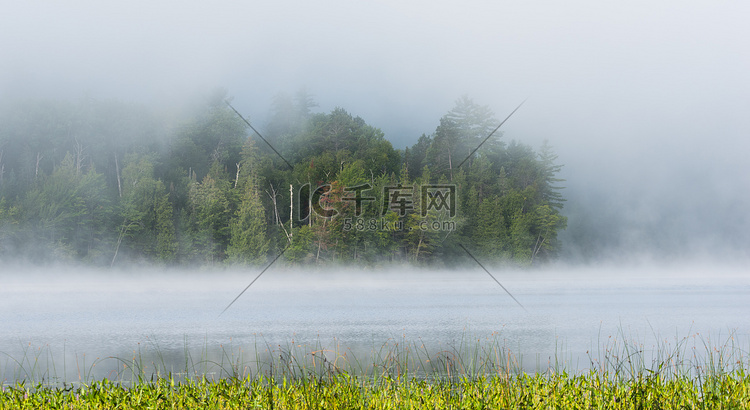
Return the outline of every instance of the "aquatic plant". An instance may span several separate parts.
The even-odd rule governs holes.
[[[521,359],[495,337],[476,339],[466,335],[450,349],[429,350],[421,341],[391,340],[373,348],[369,360],[337,344],[330,349],[318,342],[310,347],[293,342],[273,346],[259,338],[251,354],[238,346],[222,346],[222,356],[209,360],[206,348],[195,361],[189,349],[185,348],[185,368],[178,372],[168,369],[165,359],[156,354],[157,360],[145,361],[140,347],[130,359],[116,358],[97,359],[86,367],[83,358],[76,368],[82,368],[80,381],[61,381],[56,378],[53,365],[42,371],[41,361],[52,360],[44,349],[27,350],[20,359],[5,358],[16,366],[15,380],[5,381],[0,391],[0,408],[141,408],[145,407],[202,408],[547,408],[750,408],[750,374],[748,370],[748,351],[737,344],[734,333],[718,345],[698,334],[681,339],[673,345],[664,341],[648,350],[642,342],[609,336],[590,357],[588,369],[576,370],[556,359],[537,372],[524,372]],[[91,380],[91,369],[107,361],[119,364],[109,377]]]

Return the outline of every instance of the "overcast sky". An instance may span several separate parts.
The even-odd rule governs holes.
[[[615,3],[595,1],[493,1],[400,1],[290,1],[260,2],[137,1],[115,2],[83,1],[14,2],[4,5],[0,18],[0,93],[6,97],[75,99],[84,96],[161,104],[193,98],[218,86],[226,87],[240,110],[262,126],[274,94],[308,88],[325,112],[339,105],[382,130],[398,149],[414,143],[421,133],[431,133],[457,98],[464,94],[493,109],[501,119],[525,98],[528,102],[504,125],[504,137],[535,145],[549,138],[565,166],[571,212],[604,201],[632,233],[631,241],[638,242],[653,224],[669,223],[676,236],[704,235],[723,236],[725,227],[710,233],[720,215],[737,212],[720,224],[750,228],[743,206],[750,205],[750,167],[746,158],[750,147],[750,2],[740,1],[632,1]]]

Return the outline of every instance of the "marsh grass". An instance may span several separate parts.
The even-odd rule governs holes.
[[[458,342],[445,348],[431,349],[420,340],[391,339],[368,350],[356,351],[336,343],[326,347],[320,342],[309,345],[299,343],[273,344],[260,337],[249,349],[231,343],[220,347],[221,354],[210,354],[207,345],[197,352],[189,350],[185,341],[183,366],[177,371],[155,341],[137,347],[130,357],[94,359],[76,355],[75,363],[64,363],[62,367],[75,366],[76,380],[60,380],[49,346],[34,349],[29,345],[18,360],[6,355],[5,366],[13,366],[12,379],[4,381],[0,395],[0,408],[139,408],[143,407],[210,408],[611,408],[750,408],[750,374],[748,370],[748,350],[739,344],[733,331],[719,343],[697,333],[671,342],[664,338],[650,344],[636,338],[627,338],[621,333],[599,340],[595,350],[588,353],[588,365],[581,369],[573,368],[564,351],[550,359],[544,367],[537,359],[537,372],[525,372],[521,355],[514,354],[496,334],[483,339],[464,335]],[[106,367],[106,377],[94,377],[96,368]]]

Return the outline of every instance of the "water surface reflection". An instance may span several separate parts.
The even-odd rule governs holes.
[[[531,371],[562,361],[569,367],[584,369],[614,339],[626,338],[642,345],[646,352],[665,341],[673,344],[687,338],[701,347],[710,337],[712,343],[725,342],[730,335],[746,353],[749,345],[750,278],[740,269],[695,266],[686,268],[555,269],[520,272],[494,270],[495,275],[527,309],[526,313],[480,269],[452,272],[427,271],[373,272],[350,270],[335,273],[268,271],[224,315],[218,315],[256,275],[257,270],[209,272],[160,272],[156,270],[122,273],[85,271],[13,269],[2,274],[0,353],[0,370],[6,383],[30,373],[69,381],[110,376],[124,365],[117,359],[91,367],[95,360],[110,357],[158,364],[164,369],[184,370],[186,360],[220,362],[253,361],[256,351],[295,346],[307,353],[320,348],[359,355],[362,360],[385,344],[410,343],[435,353],[478,343],[507,347]]]

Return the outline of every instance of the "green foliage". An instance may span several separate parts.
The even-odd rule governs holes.
[[[476,223],[473,225],[477,228],[474,233],[474,237],[478,247],[485,258],[496,259],[506,259],[510,248],[509,243],[510,240],[506,222],[503,215],[497,215],[498,210],[501,209],[501,199],[494,195],[482,200],[480,204]]]
[[[161,195],[155,198],[154,204],[156,240],[156,252],[155,256],[158,261],[165,262],[173,262],[176,256],[177,244],[175,241],[175,230],[172,217],[173,211],[172,207],[168,199],[168,195]]]
[[[110,377],[101,380],[77,382],[71,387],[22,382],[0,387],[0,409],[22,409],[179,408],[234,409],[258,408],[341,409],[361,408],[382,409],[449,408],[472,409],[545,409],[554,408],[577,409],[682,409],[715,408],[750,409],[750,376],[747,372],[747,353],[741,351],[736,364],[728,363],[717,368],[710,360],[695,359],[685,366],[673,357],[624,375],[619,371],[633,361],[643,360],[643,351],[632,352],[623,359],[614,354],[606,358],[602,364],[579,372],[556,367],[530,374],[521,370],[515,355],[503,347],[495,344],[459,347],[430,354],[424,346],[401,341],[392,347],[384,344],[371,363],[361,362],[349,354],[319,348],[312,352],[296,346],[274,348],[269,363],[256,364],[260,369],[255,373],[242,363],[214,363],[220,370],[218,377],[198,373],[186,371],[180,375],[164,371],[149,375],[134,362],[121,360],[125,366],[137,367],[138,374],[129,381],[112,372]]]
[[[337,108],[329,114],[316,114],[311,117],[305,132],[291,138],[289,154],[291,160],[296,163],[309,164],[314,158],[326,153],[332,153],[335,158],[337,167],[359,160],[363,161],[362,165],[368,173],[379,174],[397,172],[400,166],[400,154],[393,149],[391,143],[384,139],[384,134],[378,129],[368,125],[359,117],[354,117],[341,108]],[[336,168],[337,173],[341,168]]]
[[[105,232],[111,220],[111,212],[104,177],[91,168],[85,174],[78,168],[71,154],[67,154],[54,172],[49,177],[42,177],[26,195],[20,207],[11,209],[10,213],[15,214],[15,209],[22,209],[21,224],[26,231],[23,239],[37,244],[37,254],[28,256],[44,259],[49,258],[98,260],[106,237]]]
[[[170,168],[182,171],[189,171],[199,179],[207,175],[211,167],[218,163],[220,169],[233,169],[240,160],[240,154],[244,143],[247,137],[246,124],[224,103],[225,95],[218,95],[215,99],[209,102],[202,113],[189,123],[184,125],[178,132],[169,157]]]
[[[491,110],[487,107],[476,104],[467,95],[457,100],[453,109],[440,119],[440,123],[435,132],[432,142],[426,152],[426,158],[428,162],[438,174],[446,177],[452,181],[454,170],[459,167],[472,151],[483,143],[482,148],[485,152],[494,152],[504,146],[499,141],[500,134],[496,133],[485,142],[486,138],[491,134],[498,122]],[[421,152],[422,148],[419,141],[413,150]]]
[[[119,237],[112,264],[115,263],[120,244],[124,243],[130,256],[142,255],[155,261],[170,262],[175,259],[177,247],[173,217],[173,209],[169,201],[169,196],[162,182],[154,178],[154,167],[151,156],[132,154],[126,158],[122,174],[123,196],[120,202],[120,217],[122,222],[119,228]]]
[[[259,188],[260,182],[258,172],[260,165],[260,160],[253,141],[248,139],[243,148],[242,159],[237,165],[238,166],[234,190],[245,191],[241,196],[239,205],[235,213],[230,219],[230,238],[227,250],[228,260],[235,263],[246,263],[255,264],[265,262],[269,247],[266,230],[266,214],[260,197]]]
[[[310,227],[306,225],[295,229],[292,233],[292,241],[284,255],[287,260],[293,263],[300,263],[308,261],[313,257],[312,250],[312,246],[314,238],[314,234]]]
[[[216,161],[207,175],[199,182],[195,181],[190,185],[189,198],[191,229],[195,237],[194,246],[195,254],[202,260],[208,263],[213,263],[222,261],[231,237],[231,227],[230,222],[233,216],[233,209],[235,192],[231,189],[232,185],[227,176],[221,169],[218,161]]]
[[[230,242],[227,251],[230,261],[234,261],[246,263],[261,263],[265,261],[269,246],[266,237],[266,228],[265,213],[260,200],[257,190],[253,189],[248,189],[244,195],[235,216],[230,223]]]
[[[750,379],[744,373],[722,376],[706,381],[717,390],[704,391],[699,381],[685,380],[662,381],[657,378],[636,379],[626,382],[601,381],[596,374],[574,375],[564,373],[549,375],[525,375],[507,378],[500,376],[488,378],[426,381],[415,378],[386,378],[374,383],[344,374],[324,379],[317,379],[311,376],[304,379],[285,380],[240,378],[215,380],[203,379],[177,383],[171,378],[161,378],[129,388],[107,380],[65,391],[61,389],[33,388],[26,386],[13,386],[0,390],[0,408],[32,409],[105,408],[131,409],[152,408],[191,408],[234,409],[257,408],[334,409],[368,408],[377,409],[450,408],[474,409],[501,408],[546,409],[551,408],[584,409],[594,408],[675,409],[698,408],[750,409]]]
[[[27,102],[0,107],[0,228],[0,257],[15,255],[37,260],[67,259],[106,264],[137,260],[164,263],[265,263],[292,242],[284,258],[291,263],[341,262],[371,264],[408,261],[423,264],[453,263],[467,257],[458,244],[463,244],[487,261],[530,265],[554,259],[562,246],[556,236],[568,224],[561,212],[564,202],[556,154],[546,141],[537,152],[523,143],[502,141],[500,132],[487,139],[498,123],[493,112],[465,97],[459,98],[431,135],[423,134],[411,148],[396,150],[379,129],[339,107],[328,113],[314,113],[315,102],[303,89],[293,97],[281,94],[275,99],[265,134],[293,168],[248,131],[246,124],[225,103],[227,92],[220,90],[175,125],[139,106],[89,100],[76,103]],[[456,213],[452,217],[441,211],[422,214],[420,188],[430,184],[447,184],[455,187]],[[402,215],[389,208],[385,191],[397,186],[414,189],[409,208]],[[310,194],[322,185],[330,188],[318,201],[323,208],[335,210],[336,216],[330,219],[312,212],[299,218],[312,205],[299,189],[308,183]],[[357,213],[351,187],[362,187],[360,209]]]

